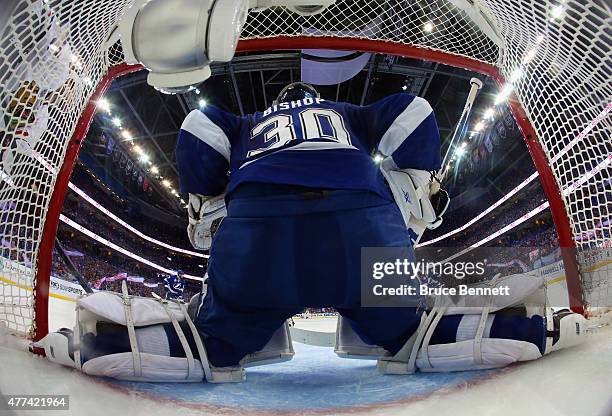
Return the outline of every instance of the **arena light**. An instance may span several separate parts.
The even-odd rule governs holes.
[[[482,122],[484,121],[479,121],[474,127],[474,129],[476,132],[480,132],[485,126],[486,125]]]
[[[465,149],[464,147],[460,147],[455,150],[455,156],[456,154],[459,158],[465,153]]]
[[[168,188],[172,187],[171,186],[171,182],[169,180],[165,179],[162,181],[162,185]]]
[[[373,157],[373,161],[377,164],[381,164],[384,159],[383,155],[377,154]]]
[[[6,182],[8,185],[13,186],[14,186],[14,182],[12,180],[11,176],[9,175],[0,168],[0,183],[2,183],[2,181]]]
[[[58,45],[53,44],[49,44],[49,50],[53,51],[52,52],[56,53],[60,51],[60,47],[56,46]]]
[[[522,63],[525,64],[531,62],[536,55],[537,54],[537,50],[535,47],[527,52],[523,58]]]
[[[126,140],[132,140],[133,138],[130,132],[124,129],[125,130],[121,130],[121,136]]]
[[[114,125],[119,128],[122,126],[122,123],[120,118],[116,117],[115,116],[112,120],[113,125]]]
[[[403,85],[402,88],[402,90],[406,91],[408,87],[406,86],[408,85]]]
[[[149,156],[143,153],[142,155],[141,153],[140,160],[141,162],[145,163],[149,162]]]
[[[206,106],[207,104],[206,100],[202,99],[201,98],[198,102],[199,107],[202,108]]]
[[[428,33],[430,33],[434,30],[434,26],[432,22],[426,22],[423,26],[423,30]]]
[[[551,17],[551,21],[564,19],[563,18],[565,13],[565,6],[561,4],[559,4],[551,9],[550,15]]]
[[[152,173],[157,174],[159,173],[159,170],[157,166],[153,165],[150,169]]]
[[[522,68],[521,67],[517,67],[513,72],[511,75],[510,82],[514,84],[517,81],[524,75],[524,72]]]
[[[78,69],[82,69],[83,67],[83,65],[81,61],[77,55],[75,54],[71,54],[69,58],[72,65],[74,65],[74,67]]]
[[[494,101],[495,105],[498,105],[507,100],[511,94],[513,90],[513,85],[511,84],[506,84],[503,89],[499,92]]]
[[[134,145],[132,148],[132,150],[136,153],[140,155],[143,153],[143,149],[138,145]]]
[[[109,114],[111,113],[111,108],[110,104],[108,100],[104,98],[102,98],[97,101],[97,108]]]
[[[487,119],[492,119],[495,113],[495,109],[493,107],[489,107],[484,113],[484,118]]]

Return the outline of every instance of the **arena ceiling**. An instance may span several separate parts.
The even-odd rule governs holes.
[[[236,114],[247,114],[267,108],[286,84],[300,79],[303,52],[279,52],[264,54],[245,54],[237,56],[231,63],[212,64],[212,77],[191,92],[177,95],[161,94],[146,83],[147,71],[140,71],[114,81],[105,97],[110,105],[111,114],[98,111],[82,151],[106,168],[106,174],[125,184],[131,198],[140,199],[165,210],[179,214],[183,213],[186,195],[174,194],[178,187],[178,175],[175,156],[177,134],[183,119],[189,112],[205,103],[212,104]],[[404,91],[426,98],[434,108],[445,148],[460,117],[470,86],[469,80],[475,75],[485,82],[475,106],[475,113],[480,115],[492,100],[497,88],[491,80],[470,71],[431,62],[376,54],[372,54],[364,68],[349,80],[336,85],[317,86],[322,98],[365,105],[391,94]],[[110,169],[107,138],[112,138],[113,146],[131,159],[131,163],[145,179],[152,189],[144,193],[141,184],[133,185],[135,176],[123,174],[120,169]],[[503,174],[507,166],[527,154],[524,146],[517,146],[514,156],[501,159],[495,169],[495,175]],[[122,130],[127,130],[129,135],[123,135]],[[106,141],[99,141],[102,134]],[[119,119],[121,126],[115,125]]]

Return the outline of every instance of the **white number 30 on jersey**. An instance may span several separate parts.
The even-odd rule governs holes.
[[[348,146],[352,146],[350,136],[345,127],[343,117],[337,112],[330,109],[311,108],[303,111],[298,114],[303,140],[321,139],[326,140],[331,140]],[[256,140],[260,143],[263,135],[263,146],[248,152],[247,157],[255,156],[261,153],[284,147],[290,142],[297,139],[298,137],[292,115],[280,114],[267,119],[254,127],[251,132],[251,141]]]

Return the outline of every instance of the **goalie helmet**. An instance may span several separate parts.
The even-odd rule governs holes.
[[[295,82],[290,84],[283,88],[275,100],[275,104],[279,104],[285,102],[296,101],[307,98],[317,99],[321,96],[316,89],[311,85],[306,83],[300,82]]]

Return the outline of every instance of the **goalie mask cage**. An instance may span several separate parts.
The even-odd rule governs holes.
[[[279,7],[250,11],[237,52],[309,48],[367,51],[416,58],[473,70],[493,78],[508,95],[508,105],[523,133],[547,197],[561,245],[571,303],[575,311],[612,305],[612,266],[592,267],[593,251],[610,245],[611,131],[610,117],[611,13],[609,4],[603,1],[497,0],[377,0],[361,1],[340,0],[318,15],[302,16]],[[114,78],[142,68],[124,64],[115,27],[130,0],[3,0],[0,46],[0,202],[2,270],[0,277],[0,318],[11,330],[38,339],[48,332],[48,301],[53,244],[68,182],[80,147],[96,110],[96,103]]]

